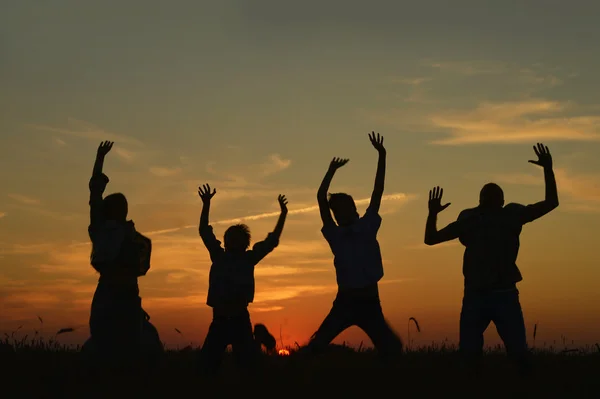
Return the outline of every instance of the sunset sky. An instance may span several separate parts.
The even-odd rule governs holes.
[[[60,328],[73,327],[76,332],[58,337],[64,343],[82,343],[88,334],[89,307],[98,277],[89,264],[88,213],[88,182],[99,142],[106,139],[116,142],[104,165],[111,182],[106,193],[124,191],[130,203],[129,217],[154,241],[151,269],[139,282],[144,307],[168,345],[202,344],[211,316],[206,300],[210,260],[197,231],[201,204],[196,187],[207,182],[217,189],[210,219],[219,238],[233,219],[244,218],[258,241],[275,226],[279,193],[287,195],[290,211],[280,246],[256,268],[256,300],[250,307],[252,321],[265,323],[285,345],[305,344],[330,309],[336,290],[333,257],[321,233],[315,193],[333,156],[351,159],[335,176],[331,191],[352,193],[363,212],[372,189],[377,156],[366,135],[373,130],[384,135],[388,158],[380,237],[385,273],[380,288],[384,314],[405,340],[408,317],[416,317],[423,332],[410,331],[416,345],[457,339],[463,283],[461,245],[456,243],[429,248],[423,244],[428,189],[440,184],[451,206],[439,216],[439,227],[455,220],[460,210],[477,205],[479,188],[491,180],[503,186],[507,202],[531,203],[544,199],[543,170],[527,162],[534,157],[532,146],[541,140],[553,154],[561,204],[557,210],[523,229],[519,265],[525,280],[519,284],[529,338],[538,322],[537,343],[558,341],[565,335],[570,345],[592,344],[600,337],[600,257],[597,231],[600,221],[600,100],[597,96],[600,72],[598,5],[590,1],[547,1],[422,0],[418,2],[338,0],[100,1],[59,0],[44,2],[8,0],[0,8],[0,332],[41,329],[49,337]],[[352,327],[334,342],[370,343],[363,332]],[[493,324],[485,335],[488,343],[499,342]]]

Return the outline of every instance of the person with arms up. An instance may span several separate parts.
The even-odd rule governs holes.
[[[104,141],[98,148],[92,176],[89,183],[90,195],[90,224],[87,230],[92,243],[91,264],[100,275],[97,288],[93,297],[89,322],[91,337],[83,348],[88,351],[93,348],[94,353],[111,357],[140,353],[141,348],[155,353],[162,352],[163,348],[155,328],[150,324],[148,315],[142,308],[138,285],[138,278],[145,275],[150,268],[151,240],[136,231],[133,221],[127,220],[128,206],[126,197],[121,193],[110,194],[103,198],[103,194],[110,179],[103,172],[104,159],[113,147],[114,142]]]
[[[463,262],[464,294],[460,320],[459,347],[466,363],[475,374],[479,374],[484,342],[484,332],[493,321],[509,355],[517,365],[521,374],[527,376],[532,372],[526,338],[525,324],[516,284],[523,279],[516,262],[520,244],[519,237],[523,226],[549,213],[559,205],[558,196],[551,155],[547,147],[539,143],[533,149],[538,158],[529,162],[542,167],[545,179],[545,200],[526,206],[515,203],[504,204],[504,193],[497,184],[491,183],[485,184],[480,193],[479,206],[461,211],[457,220],[440,230],[436,228],[437,215],[451,204],[441,205],[443,190],[436,186],[429,194],[429,215],[427,219],[424,242],[428,245],[435,245],[458,238],[465,247]]]
[[[312,337],[306,348],[307,353],[320,353],[342,332],[355,324],[366,333],[383,359],[389,360],[402,353],[402,342],[384,318],[379,296],[378,283],[384,275],[382,258],[377,236],[382,220],[379,211],[384,190],[386,158],[386,150],[383,144],[383,137],[373,132],[369,136],[370,142],[377,151],[379,156],[374,187],[369,205],[362,218],[358,213],[354,199],[347,193],[333,193],[326,197],[335,172],[347,163],[348,159],[333,158],[317,193],[318,204],[323,225],[321,231],[333,254],[338,291],[331,310]]]
[[[210,270],[207,303],[213,310],[213,318],[200,353],[200,365],[202,373],[214,374],[218,371],[224,352],[231,343],[234,356],[238,365],[247,368],[254,366],[261,347],[256,343],[248,309],[248,305],[254,301],[255,287],[254,269],[256,265],[278,246],[288,211],[286,197],[282,195],[278,197],[281,213],[274,229],[265,240],[255,243],[250,250],[251,236],[248,226],[241,224],[232,225],[224,232],[224,248],[214,234],[209,219],[211,200],[216,193],[216,189],[211,190],[210,185],[205,185],[197,191],[203,203],[199,227],[199,233],[209,253],[212,264]],[[260,329],[265,335],[269,334],[265,326],[264,330]]]

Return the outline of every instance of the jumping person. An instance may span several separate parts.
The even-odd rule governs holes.
[[[528,161],[543,168],[545,180],[545,200],[526,206],[515,203],[504,204],[504,195],[502,190],[497,184],[489,183],[482,188],[480,195],[479,206],[462,211],[455,222],[438,231],[436,225],[437,215],[451,204],[441,204],[443,190],[436,186],[429,194],[429,214],[426,225],[424,242],[428,245],[434,245],[458,238],[465,247],[463,264],[464,286],[464,294],[460,322],[460,349],[469,368],[478,375],[484,344],[484,332],[493,321],[509,355],[515,362],[522,373],[527,376],[531,371],[524,320],[516,284],[522,280],[522,276],[516,264],[520,243],[519,237],[523,226],[547,214],[559,205],[558,196],[551,155],[547,147],[539,143],[533,147],[538,160]]]
[[[347,163],[348,159],[333,158],[317,193],[317,198],[323,225],[321,231],[329,245],[334,256],[334,261],[338,291],[331,310],[311,339],[306,349],[311,353],[322,352],[341,332],[354,325],[362,329],[369,337],[377,350],[386,360],[402,352],[402,342],[385,320],[380,302],[378,283],[384,275],[382,258],[377,236],[382,221],[379,211],[384,189],[386,158],[386,151],[383,145],[383,137],[373,132],[369,137],[371,143],[379,155],[374,187],[369,205],[363,217],[358,214],[355,202],[350,194],[342,193],[329,194],[329,201],[327,195],[331,182],[336,171]]]
[[[207,305],[213,308],[213,319],[201,350],[200,357],[202,372],[209,373],[217,373],[223,354],[227,346],[231,343],[234,356],[240,366],[247,367],[254,365],[261,346],[256,343],[248,309],[248,304],[253,302],[255,291],[254,269],[257,264],[278,246],[288,211],[286,198],[282,194],[278,197],[281,213],[274,229],[264,240],[256,243],[249,251],[251,236],[248,226],[241,224],[232,225],[224,233],[224,249],[214,234],[212,227],[209,223],[209,215],[211,200],[216,193],[216,189],[211,190],[209,184],[199,188],[199,194],[203,203],[199,227],[199,233],[209,253],[212,264],[210,269]],[[259,326],[259,332],[263,332]]]

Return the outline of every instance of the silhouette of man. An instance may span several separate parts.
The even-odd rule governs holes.
[[[278,246],[288,211],[286,198],[282,194],[278,197],[281,213],[274,229],[265,240],[258,242],[249,250],[251,238],[250,231],[246,225],[238,224],[229,227],[224,234],[224,248],[214,235],[212,227],[209,223],[209,215],[211,200],[216,193],[216,189],[211,190],[209,185],[205,185],[198,190],[203,203],[200,220],[199,233],[209,253],[212,263],[209,275],[209,287],[207,299],[207,305],[213,308],[213,319],[201,350],[200,356],[202,372],[213,374],[217,372],[227,346],[231,343],[234,356],[238,364],[243,367],[251,367],[259,354],[260,345],[256,343],[248,309],[248,304],[253,302],[255,291],[254,269],[257,264]]]
[[[529,353],[527,346],[525,325],[516,284],[523,279],[516,263],[520,243],[519,236],[522,230],[522,226],[547,214],[559,205],[557,189],[552,166],[552,157],[547,147],[539,143],[533,147],[538,160],[529,162],[542,167],[544,171],[545,183],[545,200],[528,206],[515,203],[504,204],[504,197],[502,189],[494,183],[488,183],[481,189],[479,206],[462,211],[455,222],[438,231],[436,226],[437,214],[447,208],[450,204],[441,205],[443,190],[436,186],[429,194],[429,214],[426,225],[425,244],[434,245],[458,238],[465,247],[463,263],[463,271],[465,288],[460,321],[460,350],[472,371],[479,374],[484,342],[483,334],[491,322],[494,323],[509,355],[516,363],[521,373],[528,374],[530,370]]]
[[[336,336],[351,326],[356,325],[366,333],[384,359],[389,359],[402,352],[402,342],[385,320],[380,303],[378,284],[384,273],[381,253],[377,235],[382,220],[379,211],[384,189],[386,157],[386,151],[383,145],[383,137],[373,132],[369,136],[372,145],[378,152],[379,156],[374,188],[368,208],[362,218],[358,213],[353,197],[345,193],[331,194],[327,200],[328,189],[336,171],[348,162],[348,159],[333,158],[317,193],[317,197],[323,226],[321,232],[327,241],[334,256],[334,262],[338,291],[331,310],[311,339],[307,347],[309,353],[322,352]]]
[[[152,349],[163,351],[156,329],[149,323],[149,315],[142,309],[137,277],[144,276],[150,267],[151,240],[136,231],[134,224],[131,220],[127,220],[128,204],[124,195],[120,193],[111,194],[103,198],[103,194],[109,181],[108,177],[102,171],[105,158],[112,148],[113,142],[106,141],[101,143],[98,149],[92,176],[89,183],[90,195],[90,224],[87,230],[92,243],[91,264],[100,275],[97,288],[94,295],[91,307],[90,324],[91,340],[86,343],[86,350],[93,346],[96,353],[103,355],[112,355],[131,354],[138,351],[143,341],[143,331],[150,330]]]

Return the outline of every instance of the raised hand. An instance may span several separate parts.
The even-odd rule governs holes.
[[[552,169],[552,157],[547,146],[546,146],[541,143],[537,143],[537,146],[533,146],[534,151],[538,158],[538,160],[529,160],[528,162],[542,167],[546,169]]]
[[[438,186],[433,188],[433,189],[429,191],[429,203],[428,201],[429,212],[433,214],[437,214],[447,208],[451,203],[446,203],[445,205],[441,205],[441,201],[443,194],[443,189]]]
[[[286,213],[288,212],[287,205],[288,202],[285,196],[286,195],[279,195],[278,198],[278,200],[281,210],[282,213]]]
[[[374,148],[379,152],[385,152],[385,147],[384,149],[383,142],[384,138],[379,133],[375,134],[375,132],[373,132],[369,134],[369,138]]]
[[[334,157],[336,158],[333,158],[330,164],[330,170],[336,170],[348,163],[349,159],[345,159]]]
[[[106,141],[104,141],[100,143],[100,144],[97,151],[98,156],[102,156],[103,157],[107,155],[109,153],[113,146],[114,142]]]
[[[212,193],[211,191],[211,187],[207,184],[204,185],[199,187],[198,192],[199,195],[203,202],[205,203],[209,202],[216,193],[216,189],[213,189]]]

